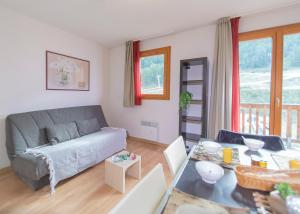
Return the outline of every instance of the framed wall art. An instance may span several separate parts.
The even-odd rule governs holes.
[[[86,91],[90,91],[90,62],[86,60],[81,59],[65,55],[49,51],[46,51],[46,90],[65,90]]]

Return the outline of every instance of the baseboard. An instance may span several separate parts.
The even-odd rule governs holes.
[[[127,140],[128,139],[130,140],[137,141],[147,143],[157,145],[162,147],[166,147],[165,148],[169,146],[166,144],[161,143],[156,141],[153,141],[142,138],[140,138],[132,136],[128,136]]]
[[[0,175],[5,174],[11,171],[11,167],[9,167],[11,166],[0,169]]]

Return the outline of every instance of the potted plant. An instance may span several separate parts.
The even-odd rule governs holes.
[[[184,92],[181,92],[180,96],[180,100],[179,104],[180,110],[185,110],[190,104],[192,100],[192,96],[193,96],[190,92],[186,91],[182,91]]]

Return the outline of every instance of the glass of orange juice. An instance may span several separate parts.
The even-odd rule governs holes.
[[[231,163],[233,158],[233,152],[232,148],[224,148],[223,151],[223,161],[226,163]]]
[[[300,169],[300,161],[299,161],[295,159],[291,160],[289,162],[289,168],[292,169]]]
[[[259,162],[259,166],[263,168],[267,168],[267,161],[260,160]]]

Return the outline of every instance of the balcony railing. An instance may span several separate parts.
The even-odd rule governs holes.
[[[263,135],[269,134],[269,124],[270,104],[244,104],[244,103],[240,105],[240,131],[245,133],[258,134],[265,134]],[[300,142],[300,105],[282,105],[282,121],[281,136],[286,139],[287,138],[291,138],[293,141]]]

